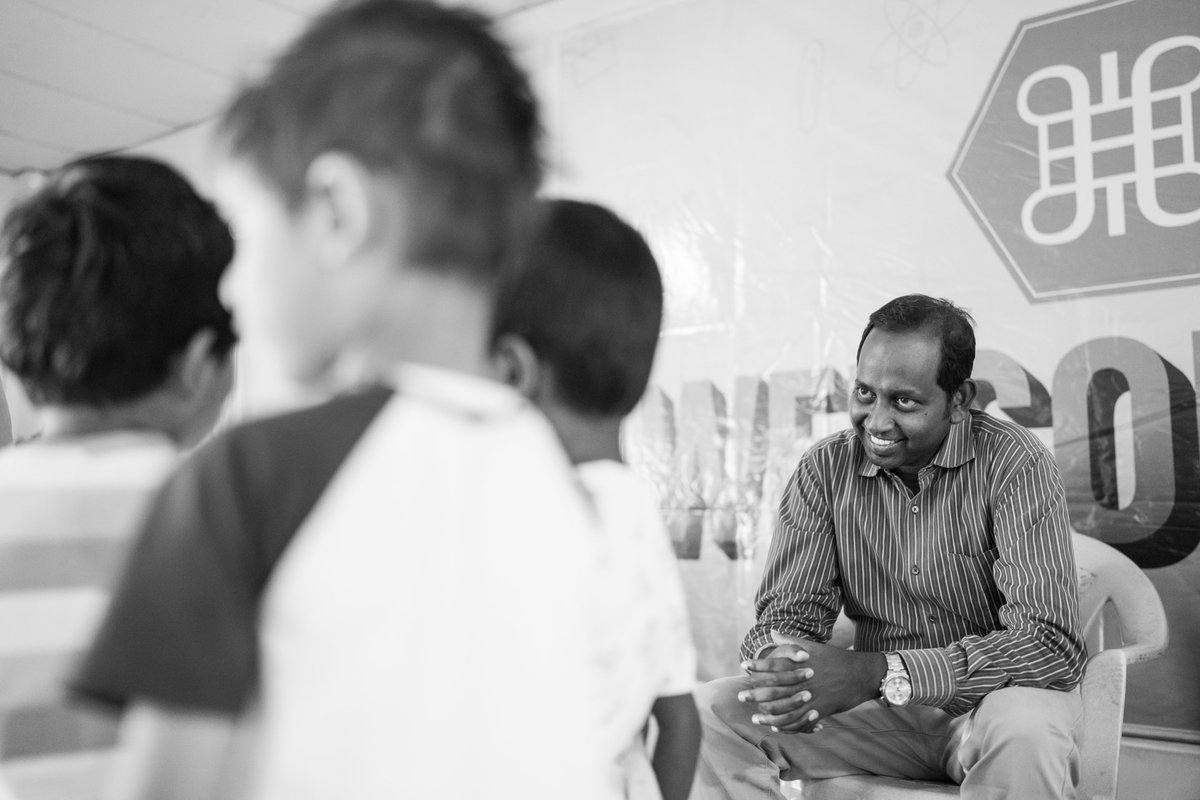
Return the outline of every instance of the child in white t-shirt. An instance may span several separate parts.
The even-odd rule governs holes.
[[[495,357],[503,378],[531,400],[549,417],[602,518],[603,538],[596,553],[601,583],[596,590],[603,621],[598,638],[608,645],[603,699],[608,703],[601,739],[613,758],[613,777],[627,797],[684,800],[690,792],[701,732],[691,694],[697,666],[679,573],[652,488],[621,460],[620,424],[646,391],[661,323],[663,290],[657,263],[641,235],[609,210],[590,203],[553,199],[542,204],[542,215],[522,269],[501,290],[495,329]],[[651,715],[656,725],[651,766],[648,762],[645,730]]]
[[[74,684],[81,694],[123,707],[128,750],[105,795],[126,800],[400,798],[543,800],[606,798],[596,735],[599,697],[578,688],[599,682],[596,647],[583,635],[595,524],[550,424],[515,391],[491,378],[490,326],[496,286],[524,227],[542,171],[537,107],[527,80],[485,16],[417,0],[349,0],[318,15],[266,72],[238,93],[219,121],[215,193],[237,236],[237,250],[226,289],[247,342],[271,350],[295,381],[336,384],[352,364],[375,367],[387,387],[349,393],[311,407],[243,423],[212,439],[173,474],[151,509],[107,619]],[[553,728],[565,698],[573,725]]]

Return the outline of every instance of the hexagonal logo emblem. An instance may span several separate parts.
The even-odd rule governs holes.
[[[1108,0],[1067,9],[1022,22],[1002,59],[947,175],[1027,297],[1036,302],[1094,294],[1183,285],[1200,281],[1200,163],[1196,162],[1200,111],[1200,4],[1194,0]]]

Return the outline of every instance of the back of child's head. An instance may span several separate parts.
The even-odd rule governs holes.
[[[404,226],[406,251],[398,255],[409,265],[457,275],[486,285],[494,282],[528,214],[528,207],[542,175],[537,104],[527,78],[506,46],[495,35],[487,18],[477,13],[414,0],[353,0],[338,4],[317,19],[274,63],[265,76],[242,90],[224,113],[218,137],[228,158],[246,163],[292,212],[304,204],[306,172],[315,158],[328,151],[351,156],[377,175],[392,177],[403,187],[406,201],[396,212],[397,223]]]
[[[609,209],[591,203],[557,198],[540,203],[539,220],[522,265],[501,288],[493,328],[494,338],[510,333],[525,339],[541,363],[550,368],[557,399],[576,412],[593,416],[622,417],[631,411],[645,392],[651,371],[662,321],[663,285],[657,262],[643,236]]]
[[[163,163],[140,157],[96,156],[77,160],[49,174],[40,188],[9,210],[0,233],[0,361],[20,379],[31,401],[38,405],[111,406],[139,398],[161,386],[170,373],[172,363],[199,331],[212,330],[212,353],[224,359],[236,341],[231,316],[218,297],[218,284],[233,255],[233,238],[213,205],[199,196],[185,178]]]

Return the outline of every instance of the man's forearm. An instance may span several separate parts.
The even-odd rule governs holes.
[[[1011,685],[1067,691],[1079,682],[1086,653],[1073,647],[1057,649],[1044,646],[1034,636],[1006,630],[979,637],[971,637],[947,647],[901,651],[912,679],[915,703],[940,707],[953,715],[968,712],[990,692]]]

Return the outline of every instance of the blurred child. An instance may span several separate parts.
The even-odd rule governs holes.
[[[524,225],[541,173],[537,109],[526,79],[482,16],[425,2],[364,0],[339,4],[317,18],[263,77],[239,93],[220,121],[217,194],[233,225],[239,247],[228,287],[245,338],[269,341],[293,377],[320,382],[367,363],[386,377],[386,387],[353,392],[311,408],[247,423],[213,439],[175,474],[157,500],[117,597],[76,685],[83,694],[123,706],[133,755],[114,776],[111,797],[295,800],[342,798],[548,798],[601,796],[601,761],[596,743],[599,668],[581,589],[591,571],[584,546],[596,532],[552,428],[516,392],[490,379],[489,334],[495,284]]]
[[[502,288],[495,324],[495,355],[503,378],[536,404],[551,421],[598,508],[604,529],[602,604],[609,606],[609,627],[599,638],[613,647],[603,694],[608,704],[603,744],[623,770],[619,777],[626,796],[686,800],[692,783],[700,739],[699,719],[691,696],[698,662],[688,626],[683,590],[674,557],[652,490],[621,460],[620,424],[646,391],[661,325],[663,289],[657,263],[642,236],[605,207],[567,199],[544,202],[543,216],[522,269]],[[645,770],[645,746],[641,736],[651,711],[658,726],[651,777]]]
[[[229,314],[218,298],[218,283],[233,254],[232,238],[213,205],[197,195],[184,178],[163,163],[137,157],[95,156],[71,163],[49,174],[41,188],[9,210],[0,233],[0,358],[37,409],[41,432],[29,442],[0,449],[0,635],[4,669],[0,670],[0,757],[20,797],[91,798],[106,755],[115,741],[115,726],[67,705],[63,688],[70,665],[88,643],[144,508],[176,461],[178,449],[193,445],[213,427],[232,382],[231,349],[236,341]]]

